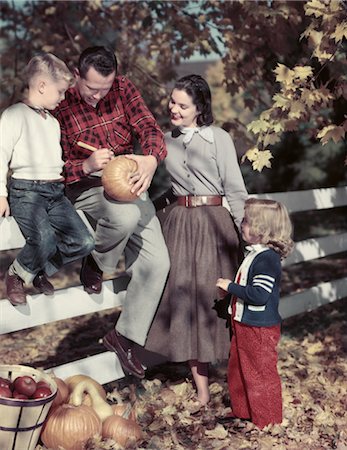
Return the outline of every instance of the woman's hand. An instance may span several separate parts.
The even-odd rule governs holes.
[[[131,192],[139,196],[144,192],[147,191],[152,181],[155,172],[157,168],[157,160],[154,156],[150,155],[135,155],[124,155],[129,159],[136,161],[138,166],[137,171],[131,175],[130,180],[130,184],[132,184]]]
[[[5,217],[9,217],[10,215],[10,209],[8,201],[6,196],[0,196],[0,217],[4,216]]]
[[[217,281],[216,286],[220,289],[225,292],[228,292],[228,287],[229,285],[232,281],[228,279],[219,278]]]

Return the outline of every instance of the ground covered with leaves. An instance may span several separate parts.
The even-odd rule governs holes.
[[[209,406],[200,410],[195,401],[195,390],[187,367],[183,364],[165,364],[148,369],[145,380],[140,381],[127,377],[105,386],[110,404],[122,401],[135,403],[138,421],[143,431],[143,440],[129,447],[130,449],[173,450],[271,450],[303,450],[347,449],[347,385],[346,381],[347,365],[346,357],[347,343],[345,332],[347,324],[346,300],[342,300],[284,321],[282,338],[279,349],[279,370],[282,377],[284,417],[283,424],[268,427],[261,431],[248,422],[237,421],[231,425],[223,426],[216,423],[216,417],[228,412],[229,403],[226,379],[226,363],[211,367],[211,400]],[[95,325],[98,319],[95,313],[92,318],[87,318],[85,323],[78,323],[78,319],[70,319],[70,326],[66,328],[66,321],[48,325],[30,330],[10,334],[2,337],[2,360],[14,364],[22,363],[38,367],[49,367],[53,360],[59,360],[59,355],[64,354],[68,361],[72,359],[72,348],[68,349],[68,342],[73,338],[77,350],[78,344],[84,342],[84,349],[90,341],[90,354],[103,350],[92,330],[98,329],[99,336],[102,331]],[[103,441],[97,437],[88,443],[88,450],[117,450],[122,447],[112,441]],[[114,319],[113,314],[100,318],[106,330]],[[43,446],[38,445],[36,450],[44,450]]]

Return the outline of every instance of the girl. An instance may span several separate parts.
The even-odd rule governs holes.
[[[245,216],[241,225],[243,239],[251,245],[245,248],[249,251],[236,274],[235,283],[228,279],[219,278],[216,285],[223,291],[232,294],[231,312],[233,333],[228,368],[228,382],[232,411],[228,416],[218,419],[221,424],[237,418],[248,419],[260,428],[273,424],[282,422],[282,399],[280,378],[277,369],[277,353],[276,348],[280,338],[280,328],[281,318],[278,311],[281,273],[281,259],[286,257],[293,247],[291,222],[286,207],[277,201],[249,198],[245,204]]]
[[[173,362],[188,362],[196,385],[199,405],[206,405],[210,398],[208,378],[208,363],[227,358],[230,338],[226,324],[212,307],[216,295],[215,280],[221,274],[235,273],[240,261],[238,229],[243,218],[244,204],[247,194],[239,166],[233,141],[226,131],[213,125],[211,93],[207,83],[200,75],[188,75],[177,81],[170,96],[169,111],[173,130],[164,135],[168,153],[165,163],[171,179],[172,191],[154,204],[166,204],[171,200],[177,201],[163,222],[163,230],[171,260],[171,268],[165,291],[149,335],[146,348],[165,355]],[[223,195],[228,202],[231,213],[222,206]]]

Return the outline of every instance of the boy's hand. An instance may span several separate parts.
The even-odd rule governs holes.
[[[10,209],[7,198],[6,196],[0,196],[0,217],[4,216],[5,217],[9,217],[10,215]]]
[[[216,286],[225,292],[228,292],[228,287],[231,282],[231,280],[227,279],[219,278],[217,281]]]

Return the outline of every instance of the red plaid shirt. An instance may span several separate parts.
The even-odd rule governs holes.
[[[139,91],[130,80],[122,76],[117,76],[108,94],[99,101],[96,108],[89,105],[83,100],[76,88],[70,88],[66,93],[65,98],[54,112],[55,117],[59,120],[61,128],[61,142],[65,164],[65,176],[67,184],[75,183],[86,177],[81,166],[83,162],[92,152],[78,146],[76,142],[81,141],[97,148],[111,148],[115,154],[133,153],[133,131],[137,135],[143,154],[155,156],[159,163],[166,157],[166,149],[163,134],[156,121],[146,105]]]

